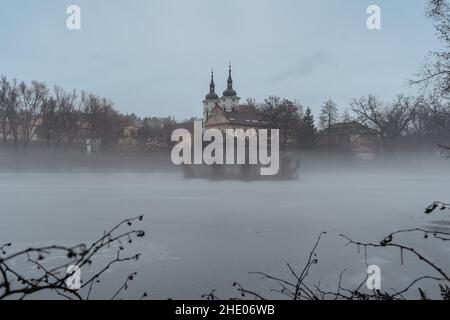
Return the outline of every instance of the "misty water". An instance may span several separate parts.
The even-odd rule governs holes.
[[[1,212],[0,217],[0,242],[13,242],[15,248],[53,244],[72,244],[94,240],[121,219],[143,214],[144,220],[141,226],[148,233],[144,239],[131,244],[127,252],[142,252],[140,261],[118,265],[106,274],[93,296],[97,298],[109,298],[130,271],[138,271],[138,277],[120,297],[138,299],[145,290],[151,298],[198,298],[214,289],[220,298],[236,297],[238,293],[232,284],[236,281],[269,297],[282,298],[269,290],[277,285],[247,273],[258,271],[288,278],[289,272],[286,266],[288,262],[298,269],[302,268],[310,250],[320,231],[328,231],[319,246],[318,255],[319,263],[313,267],[309,281],[331,289],[337,284],[340,272],[345,269],[344,283],[348,288],[359,284],[365,277],[366,266],[363,252],[352,246],[345,246],[346,241],[338,235],[343,234],[360,241],[380,241],[387,233],[400,229],[419,227],[447,229],[449,213],[425,215],[423,209],[435,200],[450,201],[450,167],[445,165],[438,168],[426,164],[408,167],[327,169],[302,172],[297,181],[264,181],[252,182],[230,181],[187,180],[177,171],[161,173],[149,172],[105,172],[91,171],[66,173],[8,172],[0,173]],[[410,255],[406,256],[402,266],[398,250],[382,249],[368,249],[368,262],[382,267],[382,288],[401,287],[418,275],[437,275]],[[419,237],[400,238],[403,242],[415,246],[448,272],[450,264],[449,248],[440,242]],[[105,262],[116,253],[111,250],[98,257]]]

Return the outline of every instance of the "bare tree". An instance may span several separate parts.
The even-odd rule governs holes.
[[[43,109],[45,104],[49,101],[48,96],[49,91],[46,85],[36,81],[32,81],[31,86],[28,86],[22,81],[19,86],[20,96],[19,112],[20,124],[20,130],[21,128],[20,136],[23,148],[26,149],[37,132],[37,126],[41,109]]]
[[[432,20],[438,37],[442,42],[444,49],[440,51],[433,52],[426,58],[421,71],[417,76],[415,80],[410,81],[410,84],[421,85],[423,89],[431,88],[443,96],[448,97],[450,93],[450,11],[450,5],[448,0],[428,0],[426,11],[427,17]]]
[[[77,92],[75,90],[71,92],[67,92],[60,88],[56,86],[55,91],[56,99],[59,111],[58,124],[59,122],[59,140],[57,141],[58,145],[63,140],[67,148],[71,146],[79,137],[80,131],[81,113],[80,109],[81,105],[81,101],[78,96]]]
[[[279,109],[278,114],[279,120],[278,120],[281,137],[280,144],[282,148],[286,148],[289,144],[293,144],[294,139],[300,118],[298,107],[291,100],[283,99],[280,104],[278,108]]]
[[[101,276],[106,272],[110,271],[114,264],[137,260],[141,254],[123,255],[125,243],[131,243],[134,239],[144,237],[146,233],[141,229],[123,230],[129,228],[136,222],[142,221],[143,215],[129,219],[125,219],[109,230],[104,232],[103,236],[88,246],[84,244],[73,246],[66,246],[54,245],[36,248],[30,248],[14,252],[9,252],[12,247],[12,243],[0,244],[0,299],[26,299],[34,294],[46,292],[53,293],[72,300],[81,300],[90,298],[94,288],[101,280]],[[80,268],[97,268],[93,273],[82,281],[80,289],[71,288],[66,284],[76,271],[69,271],[68,266],[76,266]],[[104,251],[111,248],[115,249],[116,253],[112,259],[100,265],[96,265],[96,257]],[[137,273],[133,272],[126,279],[122,286],[115,292],[111,294],[111,299],[115,299],[122,292],[127,289],[129,282],[133,280]],[[17,266],[24,263],[35,268],[27,268],[27,272],[21,272]],[[63,262],[54,263],[55,260]],[[31,270],[35,271],[30,275]]]
[[[358,120],[364,125],[366,125],[377,132],[383,147],[385,150],[390,148],[407,130],[415,116],[417,101],[419,100],[408,97],[402,95],[398,95],[391,104],[384,104],[373,95],[369,95],[367,98],[363,97],[359,99],[354,100],[351,104],[353,112],[357,115]]]
[[[331,100],[327,100],[322,107],[320,117],[320,128],[326,132],[328,145],[329,148],[334,146],[334,136],[332,131],[333,127],[338,121],[338,112],[337,105]]]
[[[252,98],[247,98],[244,105],[248,107],[257,108],[258,106],[257,101],[256,103],[256,99]]]
[[[300,104],[287,99],[281,99],[276,96],[268,96],[262,105],[261,108],[266,117],[270,122],[272,127],[280,129],[280,145],[282,149],[286,148],[288,144],[291,144],[291,137],[295,137],[296,130],[298,126],[301,116],[302,108]]]
[[[320,125],[322,129],[331,129],[331,128],[338,120],[338,112],[337,105],[331,100],[327,100],[322,107],[321,111],[320,120]]]
[[[47,146],[49,147],[53,144],[57,134],[57,113],[58,113],[56,101],[54,97],[50,97],[41,107],[41,122],[38,127],[37,136],[43,138],[46,142]]]
[[[88,134],[91,139],[99,140],[101,144],[101,148],[104,149],[113,145],[117,142],[123,128],[122,121],[121,123],[122,118],[114,108],[112,102],[108,101],[107,99],[98,97],[92,94],[82,93],[82,103],[84,120],[88,126]]]
[[[0,118],[1,130],[3,139],[3,143],[6,144],[8,137],[10,133],[10,127],[8,123],[7,113],[6,112],[8,101],[9,92],[10,86],[6,78],[7,77],[2,76],[1,78],[0,87]]]
[[[279,126],[279,107],[281,103],[281,98],[277,96],[268,96],[264,101],[261,106],[261,109],[264,113],[274,128],[278,128]]]
[[[439,143],[449,143],[450,139],[450,107],[447,101],[443,97],[436,94],[427,96],[429,97],[424,100],[424,106],[422,111],[420,115],[423,118],[421,122],[425,128],[427,136],[434,144]]]
[[[77,95],[76,91],[68,92],[57,86],[54,89],[54,96],[49,97],[46,103],[43,104],[41,108],[41,122],[39,126],[39,135],[44,138],[48,146],[59,147],[64,142],[67,147],[71,145],[78,135],[79,131],[79,107],[77,103]]]
[[[341,120],[342,122],[346,122],[347,123],[352,121],[353,120],[351,115],[350,114],[349,110],[345,110],[341,116]]]
[[[445,269],[438,265],[423,253],[412,247],[396,241],[401,235],[420,235],[422,239],[433,239],[444,242],[450,241],[450,233],[441,231],[434,231],[418,228],[394,231],[378,242],[362,242],[353,240],[347,236],[341,234],[340,236],[347,241],[346,246],[351,245],[355,246],[359,252],[363,252],[366,266],[368,264],[368,248],[380,249],[395,248],[399,250],[401,264],[404,264],[404,255],[408,254],[422,262],[433,274],[419,276],[400,289],[391,288],[386,291],[374,289],[370,291],[363,288],[368,279],[367,275],[355,288],[350,289],[343,287],[342,283],[345,270],[340,273],[338,282],[334,290],[322,290],[319,280],[316,285],[309,280],[310,271],[313,266],[319,263],[318,248],[321,239],[326,232],[320,234],[308,256],[305,266],[298,271],[288,263],[287,265],[291,278],[284,278],[275,276],[262,272],[251,272],[250,274],[259,276],[264,280],[272,281],[276,286],[271,288],[271,292],[280,294],[284,299],[299,300],[398,300],[408,299],[405,295],[416,287],[421,299],[429,299],[426,291],[418,286],[422,281],[430,281],[435,283],[443,300],[450,300],[450,276]],[[248,289],[235,281],[234,285],[242,298],[248,297],[261,300],[266,299],[261,292]],[[449,204],[436,202],[425,210],[429,213],[438,208],[442,210],[450,208]],[[215,290],[201,297],[211,300],[218,300]]]
[[[6,143],[9,135],[12,135],[13,142],[16,152],[18,149],[19,145],[20,105],[20,94],[17,82],[14,78],[10,83],[5,76],[1,76],[0,93],[0,110],[2,130],[3,141]]]
[[[450,110],[447,102],[439,95],[435,94],[431,94],[428,96],[419,98],[416,106],[416,110],[409,135],[415,147],[435,147],[436,144],[447,143],[450,141]]]

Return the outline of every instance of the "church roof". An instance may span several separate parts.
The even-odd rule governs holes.
[[[238,125],[251,125],[260,126],[265,125],[265,123],[264,118],[262,114],[250,112],[231,111],[229,112],[225,112],[225,115],[230,122],[230,123]]]
[[[253,107],[245,106],[241,105],[238,109],[230,111],[224,111],[218,104],[210,111],[213,113],[217,112],[224,115],[227,120],[228,125],[229,124],[241,126],[247,126],[264,127],[269,126],[269,122],[265,118],[264,114],[259,110]]]
[[[205,98],[208,100],[215,100],[219,99],[218,95],[214,92],[211,92],[207,94]]]

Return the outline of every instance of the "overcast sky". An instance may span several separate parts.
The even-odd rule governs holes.
[[[258,101],[270,94],[297,100],[317,113],[323,101],[332,98],[343,112],[353,98],[371,93],[390,101],[398,92],[413,93],[406,83],[419,68],[426,53],[439,47],[431,24],[424,14],[425,0],[280,0],[87,0],[83,1],[47,0],[1,0],[0,21],[0,73],[26,81],[34,79],[69,89],[85,90],[110,98],[121,112],[143,115],[174,116],[178,119],[201,115],[203,98],[208,91],[210,68],[214,66],[217,92],[221,94],[225,88],[228,62],[232,60],[235,89],[242,98],[255,97]],[[369,31],[366,27],[366,9],[371,4],[380,5],[382,12],[382,31]],[[81,7],[82,30],[71,31],[66,28],[66,7],[74,3]]]

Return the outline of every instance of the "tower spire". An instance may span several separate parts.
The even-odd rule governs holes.
[[[206,95],[206,99],[211,100],[216,100],[218,99],[218,95],[215,92],[214,72],[213,68],[212,67],[211,70],[211,75],[210,88],[210,92]]]
[[[214,74],[214,71],[212,67],[211,69],[211,75],[210,90],[211,93],[215,92]]]
[[[231,73],[232,71],[231,61],[230,60],[229,67],[228,74],[229,72],[227,83],[227,88],[223,93],[224,96],[228,96],[228,97],[232,96],[236,96],[237,94],[235,90],[233,88],[233,82]]]

